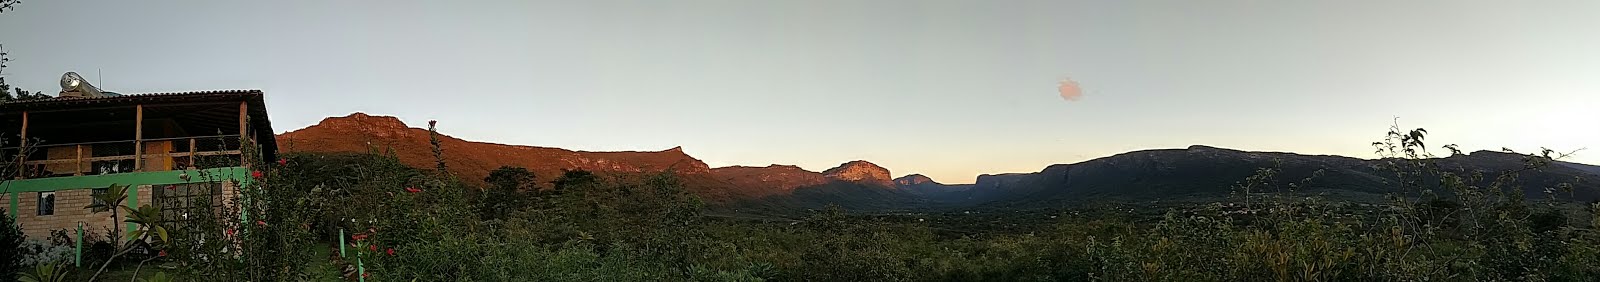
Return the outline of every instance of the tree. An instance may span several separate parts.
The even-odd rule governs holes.
[[[10,10],[14,9],[16,4],[19,4],[23,1],[17,0],[0,0],[0,14]]]
[[[32,99],[49,98],[42,92],[31,92],[18,88],[12,91],[12,86],[6,84],[3,76],[6,65],[11,59],[7,56],[8,54],[1,45],[0,47],[0,102],[12,100],[28,100]],[[14,10],[16,5],[23,2],[19,0],[0,0],[0,13]]]
[[[106,193],[98,194],[92,196],[94,200],[90,205],[83,207],[86,209],[90,209],[92,213],[111,212],[111,217],[114,222],[121,218],[118,209],[127,198],[127,191],[128,185],[117,185],[113,184],[108,187]],[[112,233],[109,234],[111,242],[118,242],[121,236],[120,224],[112,224]]]
[[[512,166],[503,166],[492,171],[485,179],[491,186],[491,190],[511,191],[532,190],[535,176],[533,173],[522,167]]]
[[[529,192],[534,191],[534,174],[525,168],[512,166],[503,166],[492,171],[485,179],[490,185],[484,192],[479,201],[480,214],[485,219],[503,219],[513,211],[520,209],[527,203],[527,198],[531,196]]]

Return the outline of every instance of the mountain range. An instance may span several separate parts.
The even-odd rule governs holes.
[[[564,170],[581,169],[603,174],[675,173],[685,184],[686,188],[716,206],[734,209],[812,209],[834,204],[857,210],[901,210],[974,205],[1032,207],[1045,207],[1096,201],[1175,201],[1215,198],[1237,192],[1237,185],[1263,168],[1277,168],[1272,187],[1285,190],[1293,182],[1295,192],[1331,194],[1349,198],[1371,198],[1394,192],[1398,179],[1381,168],[1391,159],[1372,160],[1338,156],[1244,151],[1204,146],[1129,152],[1077,163],[1051,165],[1035,173],[981,174],[973,184],[946,185],[916,174],[893,177],[890,170],[865,160],[849,161],[820,173],[789,165],[711,167],[678,148],[656,151],[589,152],[556,148],[476,142],[440,135],[439,139],[447,170],[471,184],[483,185],[488,172],[502,166],[518,166],[530,169],[543,184]],[[409,127],[397,118],[356,113],[343,117],[330,117],[310,127],[279,134],[277,140],[282,152],[339,153],[391,153],[408,166],[432,169],[435,164],[428,130]],[[1600,199],[1600,185],[1590,179],[1600,178],[1600,166],[1558,162],[1538,170],[1524,172],[1515,184],[1528,197],[1548,197],[1552,193],[1562,199],[1585,202]],[[1441,169],[1465,173],[1481,171],[1490,177],[1473,184],[1484,186],[1497,174],[1523,167],[1524,155],[1487,151],[1479,151],[1435,160]],[[1561,183],[1572,183],[1570,191],[1555,188]]]

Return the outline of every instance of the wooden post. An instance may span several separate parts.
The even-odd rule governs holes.
[[[18,172],[17,179],[25,179],[26,167],[25,163],[28,157],[27,154],[27,143],[28,139],[27,135],[29,122],[29,112],[25,111],[22,114],[22,124],[18,149],[18,160],[17,158]]]
[[[74,170],[74,175],[83,175],[83,149],[84,145],[75,145],[76,151],[76,162]]]
[[[135,146],[135,156],[134,171],[141,171],[143,162],[142,151],[143,151],[142,144],[142,123],[144,114],[142,104],[140,105],[136,105],[136,128],[134,144]]]
[[[248,166],[248,160],[245,153],[243,153],[245,149],[244,138],[246,138],[248,116],[247,113],[247,101],[241,101],[239,107],[239,134],[240,142],[239,146],[241,166]]]
[[[196,142],[196,138],[189,138],[189,150],[188,167],[191,169],[197,168],[196,161],[197,163],[196,148],[197,144]]]

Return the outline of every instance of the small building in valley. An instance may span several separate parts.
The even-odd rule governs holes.
[[[53,98],[11,101],[0,104],[0,187],[0,204],[29,238],[43,240],[54,230],[76,230],[80,225],[102,236],[111,230],[112,224],[124,224],[122,219],[111,219],[109,213],[94,214],[84,207],[94,204],[93,194],[104,193],[113,185],[127,185],[129,190],[124,205],[135,208],[142,204],[160,203],[163,220],[178,222],[188,220],[191,209],[219,209],[223,203],[236,197],[235,185],[252,180],[250,164],[275,159],[276,144],[261,90],[237,90],[123,95],[80,86],[64,76],[61,95]],[[130,222],[121,232],[135,229]]]

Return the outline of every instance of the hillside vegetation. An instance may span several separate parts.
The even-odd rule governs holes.
[[[415,168],[389,152],[377,151],[361,154],[293,153],[277,163],[255,164],[263,173],[243,190],[253,201],[228,206],[220,217],[248,213],[250,221],[172,227],[170,243],[159,246],[166,255],[143,260],[179,280],[252,281],[352,279],[363,274],[373,281],[1186,281],[1587,281],[1600,276],[1600,220],[1595,203],[1575,204],[1556,185],[1546,198],[1528,198],[1517,177],[1549,166],[1559,154],[1515,155],[1523,165],[1505,171],[1460,173],[1424,151],[1422,131],[1395,132],[1377,146],[1388,157],[1370,172],[1394,181],[1374,181],[1367,192],[1391,195],[1373,203],[1338,200],[1297,192],[1328,172],[1289,173],[1294,164],[1269,161],[1236,180],[1211,183],[1233,192],[1200,202],[1111,202],[1052,205],[987,206],[927,211],[855,212],[834,206],[793,211],[794,216],[707,212],[709,206],[676,173],[599,174],[579,169],[551,175],[509,166],[492,170],[472,185],[445,170]],[[347,254],[338,257],[341,241]]]

